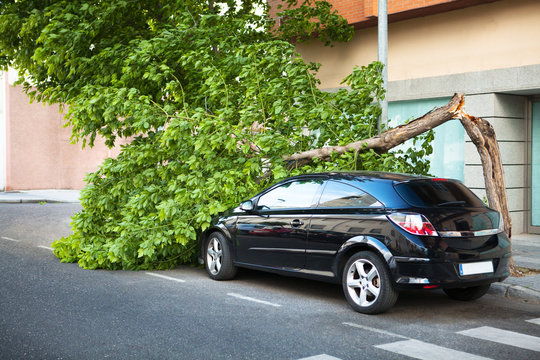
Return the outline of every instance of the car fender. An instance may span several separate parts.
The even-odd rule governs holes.
[[[397,265],[393,255],[384,243],[375,237],[359,235],[347,240],[340,248],[337,253],[334,272],[338,275],[340,273],[339,264],[341,264],[346,256],[347,258],[354,252],[369,250],[378,254],[381,258],[385,260],[392,274],[397,273]],[[357,248],[357,251],[353,250]]]
[[[199,259],[199,263],[202,264],[204,263],[203,259],[205,255],[206,251],[205,246],[206,240],[211,233],[215,232],[219,232],[223,234],[229,243],[232,249],[233,261],[236,255],[235,251],[235,247],[232,240],[232,236],[228,228],[222,223],[219,223],[212,226],[204,232],[202,241],[201,242],[201,250]]]
[[[232,236],[229,230],[224,224],[220,223],[218,223],[206,231],[207,236],[213,232],[217,231],[222,232],[230,243],[232,240]]]

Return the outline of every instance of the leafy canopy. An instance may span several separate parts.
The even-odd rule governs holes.
[[[113,147],[117,138],[131,138],[116,159],[106,159],[97,171],[88,175],[81,199],[83,210],[72,218],[73,235],[53,242],[56,256],[67,262],[77,261],[84,268],[131,269],[167,268],[195,260],[200,240],[213,218],[271,183],[293,174],[327,170],[365,169],[410,172],[427,172],[427,165],[421,157],[424,150],[403,154],[349,153],[299,167],[282,162],[283,157],[297,152],[328,145],[344,145],[373,135],[380,112],[377,101],[384,96],[381,86],[381,65],[377,63],[354,69],[344,81],[350,88],[331,93],[319,91],[316,75],[319,65],[305,63],[290,43],[318,36],[325,42],[349,40],[353,29],[324,1],[284,1],[282,28],[277,29],[264,0],[227,1],[165,0],[128,1],[106,0],[0,1],[0,67],[13,67],[25,76],[20,81],[33,101],[62,104],[75,141],[92,146],[97,136],[105,138],[108,145]]]

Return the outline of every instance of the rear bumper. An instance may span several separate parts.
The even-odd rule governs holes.
[[[484,258],[479,260],[457,261],[437,261],[427,258],[394,257],[396,266],[393,272],[394,282],[396,287],[402,289],[412,289],[436,287],[443,288],[450,288],[465,287],[489,284],[489,283],[502,281],[510,275],[509,268],[511,256],[509,252],[497,258]],[[494,272],[471,275],[460,275],[459,268],[459,264],[478,262],[476,261],[492,261]]]

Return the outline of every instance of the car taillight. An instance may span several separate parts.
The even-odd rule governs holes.
[[[437,236],[439,235],[431,223],[423,215],[415,213],[393,213],[387,216],[390,220],[404,230],[412,234],[418,235]]]

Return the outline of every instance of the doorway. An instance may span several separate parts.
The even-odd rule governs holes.
[[[529,232],[534,233],[540,233],[540,101],[532,101],[531,134],[531,195],[530,199],[531,209]]]

